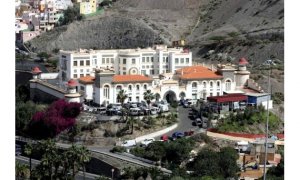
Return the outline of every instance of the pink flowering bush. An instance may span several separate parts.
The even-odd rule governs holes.
[[[29,134],[34,137],[40,139],[50,138],[54,137],[63,131],[75,125],[76,120],[75,119],[80,113],[82,109],[82,107],[80,103],[73,103],[75,102],[70,103],[66,102],[63,98],[59,100],[54,102],[50,105],[48,109],[43,112],[38,112],[34,114],[31,121],[29,125]]]

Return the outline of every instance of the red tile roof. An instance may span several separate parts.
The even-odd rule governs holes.
[[[74,79],[70,79],[67,84],[68,86],[73,87],[77,86],[78,84]]]
[[[141,75],[114,75],[113,77],[113,81],[111,82],[116,83],[122,83],[137,82],[151,82],[152,80],[152,78]]]
[[[79,83],[84,84],[93,84],[95,80],[95,77],[91,76],[83,76],[85,77],[80,77],[79,79]]]
[[[239,65],[244,65],[248,64],[248,62],[243,56],[240,60],[239,58]]]
[[[190,67],[185,67],[181,69],[176,70],[177,75],[178,74],[181,74],[180,78],[183,79],[189,80],[196,79],[220,79],[224,77],[220,75],[215,71],[213,71],[207,68],[208,67],[198,66],[192,66]]]
[[[38,68],[37,66],[33,68],[31,72],[34,74],[38,74],[42,72],[39,68],[39,66]]]
[[[207,100],[210,102],[216,102],[220,103],[225,102],[230,102],[243,101],[247,100],[247,96],[242,94],[229,94],[231,95],[215,96],[207,97]]]

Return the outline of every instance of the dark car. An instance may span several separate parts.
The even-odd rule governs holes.
[[[194,134],[194,131],[192,130],[188,131],[185,131],[184,134],[186,136],[190,136]]]
[[[16,150],[15,148],[15,154],[16,156],[20,156],[22,153],[22,149],[20,145],[16,144],[16,148],[15,146]]]
[[[184,137],[184,134],[181,132],[174,132],[172,135],[173,140],[175,140],[175,139]]]

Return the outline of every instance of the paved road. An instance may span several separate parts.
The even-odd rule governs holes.
[[[193,113],[192,112],[191,108],[184,108],[181,106],[179,106],[178,109],[178,115],[179,119],[178,126],[177,128],[173,130],[166,134],[169,136],[172,136],[173,133],[177,131],[182,132],[183,132],[191,130],[198,131],[201,129],[197,126],[194,126],[193,124],[193,120],[189,118],[189,114]]]
[[[23,164],[25,164],[29,165],[29,158],[22,156],[16,156],[16,160]],[[98,175],[89,173],[85,173],[85,179],[88,180],[94,180],[98,177],[100,176]],[[81,171],[79,171],[75,177],[76,180],[82,180],[84,179],[83,172]],[[32,160],[32,166],[34,167],[40,163],[40,161],[33,159]]]

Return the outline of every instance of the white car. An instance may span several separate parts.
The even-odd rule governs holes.
[[[135,146],[136,145],[136,141],[134,140],[126,140],[128,141],[124,141],[121,145],[123,147],[128,147]]]
[[[143,139],[145,140],[141,141],[141,145],[146,146],[147,146],[151,143],[155,141],[155,139],[153,138],[146,138],[148,139]]]

